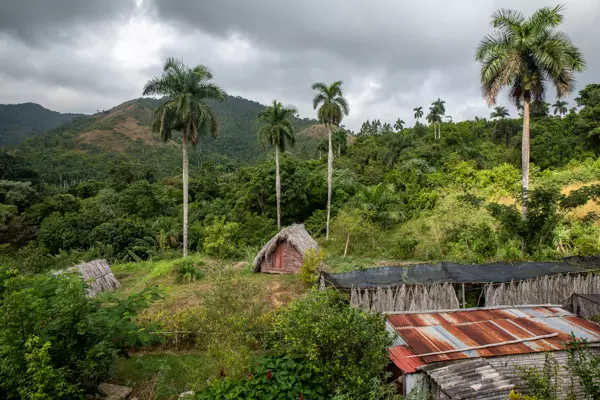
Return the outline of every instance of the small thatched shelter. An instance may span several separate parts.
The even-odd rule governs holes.
[[[57,274],[68,272],[77,272],[88,286],[88,294],[90,297],[94,297],[100,292],[114,290],[120,288],[120,284],[114,275],[109,265],[106,260],[100,259],[82,263],[62,271],[57,272]]]
[[[302,265],[305,253],[310,249],[318,250],[319,247],[317,243],[305,229],[303,224],[294,224],[283,229],[268,242],[259,252],[253,262],[253,272],[278,273],[288,273],[293,274],[298,272]]]

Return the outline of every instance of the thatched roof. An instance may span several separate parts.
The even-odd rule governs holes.
[[[95,297],[100,292],[114,290],[120,288],[120,284],[114,275],[109,265],[106,260],[100,259],[82,263],[63,271],[58,271],[57,274],[68,272],[75,272],[79,273],[85,283],[89,286],[88,291],[88,296]]]
[[[305,229],[303,224],[294,224],[283,229],[268,242],[259,252],[253,262],[253,271],[256,272],[260,271],[260,264],[273,253],[277,246],[281,242],[287,242],[295,248],[303,257],[307,250],[312,249],[320,249],[317,243]]]

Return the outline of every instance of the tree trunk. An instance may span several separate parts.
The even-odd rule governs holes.
[[[341,157],[341,144],[338,144],[338,157]]]
[[[328,170],[327,179],[328,183],[327,204],[327,211],[326,234],[326,240],[330,239],[329,238],[330,219],[331,213],[332,189],[332,180],[333,162],[332,139],[331,127],[330,124],[327,124],[328,136]]]
[[[347,238],[345,246],[343,258],[345,259],[346,258],[349,245],[350,237],[350,232],[347,233]]]
[[[523,109],[523,124],[522,147],[522,219],[527,220],[528,206],[529,173],[530,161],[530,105],[528,100],[524,100]],[[524,258],[527,245],[525,239],[522,240],[522,255]]]
[[[183,183],[183,257],[187,257],[188,253],[188,187],[189,173],[188,164],[187,141],[187,136],[185,131],[183,135],[182,146],[182,153],[183,163],[182,167]]]
[[[321,153],[321,150],[319,150],[319,159],[320,161],[322,157]]]
[[[275,147],[275,153],[276,175],[276,197],[277,219],[277,224],[279,231],[281,228],[281,214],[280,203],[281,191],[280,180],[279,157],[279,149],[277,145]]]

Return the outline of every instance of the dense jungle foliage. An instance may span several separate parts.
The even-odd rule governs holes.
[[[532,119],[532,215],[527,226],[519,226],[514,199],[518,202],[520,149],[520,119],[501,118],[441,123],[441,138],[435,140],[432,127],[422,124],[396,131],[383,129],[384,124],[367,122],[348,145],[337,149],[341,157],[335,157],[332,238],[325,245],[329,255],[341,255],[349,237],[349,255],[377,258],[480,261],[519,258],[521,238],[528,237],[527,257],[547,258],[596,253],[600,250],[599,229],[595,221],[595,205],[586,201],[597,196],[591,185],[600,179],[598,155],[600,141],[600,85],[588,85],[577,97],[578,111],[574,108],[563,117],[537,113]],[[0,167],[1,239],[4,260],[22,270],[39,271],[70,264],[74,260],[103,257],[113,261],[158,258],[163,252],[181,247],[181,178],[177,169],[181,161],[177,143],[161,145],[136,141],[124,152],[76,149],[74,125],[95,123],[80,118],[67,127],[27,141],[14,151],[1,153]],[[223,258],[238,258],[257,248],[276,231],[274,162],[270,153],[264,153],[254,164],[241,163],[203,149],[203,143],[190,152],[190,249]],[[315,150],[306,157],[288,153],[281,155],[282,223],[304,222],[316,238],[324,233],[326,194],[326,160]],[[247,146],[260,146],[255,131]]]

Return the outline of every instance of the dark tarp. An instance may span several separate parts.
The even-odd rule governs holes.
[[[600,268],[600,256],[592,257],[572,257],[556,262],[499,262],[487,264],[460,264],[448,262],[442,262],[434,264],[419,264],[402,267],[395,266],[370,268],[344,273],[335,274],[323,273],[326,285],[341,288],[361,288],[394,286],[404,284],[427,284],[443,282],[456,283],[498,283],[524,280],[546,275],[551,275],[571,273],[583,273],[595,268]]]

